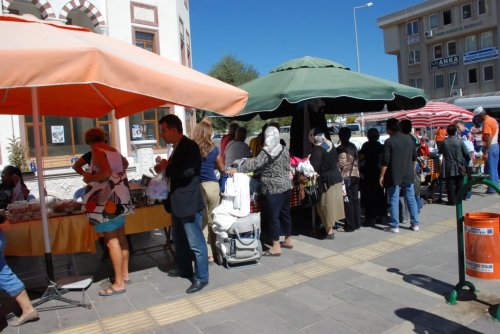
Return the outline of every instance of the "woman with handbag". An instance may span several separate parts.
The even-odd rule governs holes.
[[[124,229],[125,222],[124,215],[133,212],[133,205],[131,201],[126,170],[123,164],[123,157],[117,150],[106,144],[106,134],[101,128],[94,128],[87,131],[84,136],[85,142],[92,149],[91,172],[82,172],[83,180],[87,185],[84,197],[84,204],[90,224],[94,226],[96,233],[103,233],[113,266],[115,277],[111,286],[99,291],[99,296],[109,296],[126,293],[125,282],[129,280],[128,264],[129,260],[129,248]]]
[[[456,135],[457,129],[456,125],[452,124],[446,128],[448,136],[443,142],[440,149],[440,153],[443,155],[442,176],[445,180],[448,194],[448,205],[455,205],[457,200],[458,191],[465,175],[467,175],[467,168],[470,157],[465,144]]]
[[[214,255],[217,251],[215,244],[215,236],[212,230],[212,212],[220,203],[220,187],[214,171],[218,170],[222,176],[225,172],[224,167],[224,163],[217,147],[212,140],[212,125],[208,118],[204,118],[201,122],[197,124],[193,130],[193,141],[198,144],[202,158],[200,174],[202,193],[205,206],[203,213],[202,227],[204,235],[208,245],[208,265],[214,265]]]
[[[326,239],[334,240],[335,236],[333,230],[336,221],[345,218],[342,185],[342,178],[337,163],[337,155],[334,145],[325,136],[325,130],[318,128],[312,128],[309,134],[309,140],[314,145],[310,157],[310,162],[314,169],[319,175],[317,179],[319,196],[319,201],[316,205],[316,209],[320,218],[325,231]]]
[[[293,248],[291,221],[290,204],[291,183],[290,178],[290,159],[288,150],[280,142],[279,130],[274,126],[269,126],[265,132],[264,145],[263,149],[257,157],[245,160],[237,169],[230,169],[231,176],[235,172],[247,173],[248,172],[260,172],[261,178],[261,191],[263,195],[263,217],[269,225],[269,236],[272,240],[272,247],[263,253],[264,256],[281,256],[281,248],[285,248],[289,249]],[[279,240],[281,234],[285,234],[285,239],[281,244]]]

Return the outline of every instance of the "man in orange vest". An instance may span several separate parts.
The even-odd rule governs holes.
[[[498,173],[499,151],[498,137],[499,135],[499,127],[496,120],[487,114],[481,105],[474,110],[474,114],[483,125],[482,126],[483,132],[482,139],[484,143],[483,152],[483,157],[487,159],[486,166],[489,179],[494,183],[498,185],[499,181]],[[488,186],[486,193],[490,194],[497,193],[494,189]]]

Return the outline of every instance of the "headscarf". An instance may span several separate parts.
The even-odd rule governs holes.
[[[328,153],[333,147],[333,146],[332,142],[325,137],[325,135],[324,131],[319,128],[314,128],[310,130],[309,137],[309,141],[316,146],[319,146],[323,147]]]
[[[267,152],[271,157],[274,157],[278,155],[282,150],[282,146],[280,143],[280,139],[279,132],[277,128],[272,126],[269,126],[266,130],[264,134],[264,143],[263,150]]]

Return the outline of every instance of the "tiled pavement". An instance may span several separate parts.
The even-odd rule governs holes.
[[[461,301],[456,305],[447,305],[444,299],[458,281],[455,208],[442,205],[426,205],[421,213],[422,229],[418,233],[402,227],[400,235],[387,233],[375,228],[365,228],[353,233],[338,233],[335,240],[318,240],[307,235],[310,228],[309,214],[294,213],[294,225],[297,233],[294,250],[284,250],[280,258],[263,258],[260,264],[227,270],[220,266],[210,267],[211,283],[203,292],[192,295],[184,294],[190,282],[184,279],[167,277],[165,272],[174,265],[171,255],[160,250],[147,253],[138,252],[131,260],[132,282],[127,288],[127,294],[110,297],[98,297],[97,292],[103,283],[98,281],[109,275],[110,263],[100,261],[100,255],[83,254],[72,257],[66,256],[55,257],[57,277],[66,275],[67,263],[74,263],[73,271],[79,274],[93,274],[98,280],[85,293],[87,300],[92,302],[92,309],[72,308],[42,312],[39,321],[27,324],[20,328],[4,327],[5,333],[225,333],[411,333],[500,333],[500,324],[489,315],[496,310],[491,305],[500,303],[500,281],[482,281],[469,278],[480,291],[477,300]],[[9,258],[12,267],[25,280],[33,298],[37,286],[44,286],[43,267],[38,258]],[[464,212],[481,211],[500,212],[498,196],[476,195],[464,204]],[[136,249],[145,245],[158,245],[165,239],[159,230],[150,233],[133,236],[132,242]],[[81,293],[71,292],[67,296],[76,299],[81,297]],[[41,306],[55,305],[51,301]]]

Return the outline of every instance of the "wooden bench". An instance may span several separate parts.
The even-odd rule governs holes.
[[[65,156],[48,157],[44,157],[43,160],[43,168],[45,169],[63,167],[69,167],[72,165],[71,160],[72,156],[68,155],[63,155]]]

